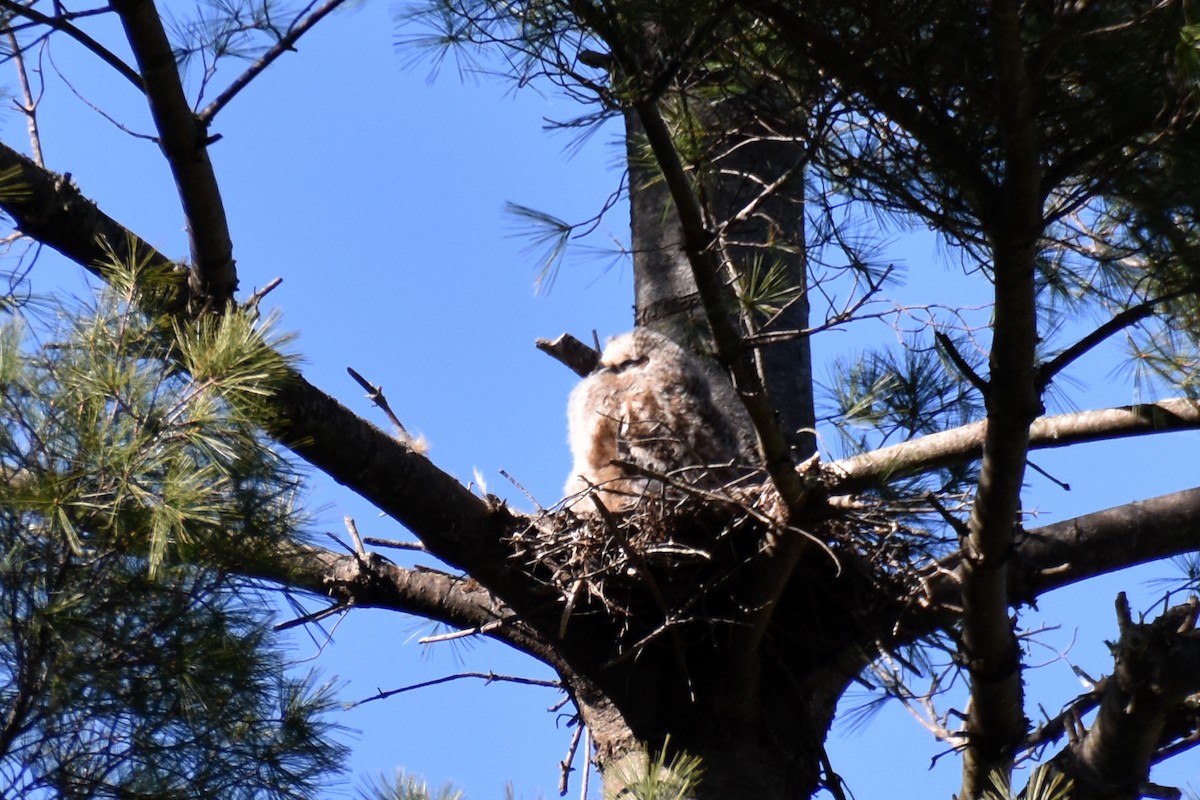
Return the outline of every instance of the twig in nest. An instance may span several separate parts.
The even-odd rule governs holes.
[[[632,547],[609,510],[594,492],[589,497],[605,523],[606,528],[641,576],[647,589],[655,603],[664,616],[664,624],[669,625],[672,620],[671,611],[658,584],[643,558]],[[685,652],[683,644],[673,627],[669,631],[677,664],[688,687],[690,697],[694,702],[695,696],[685,656]]]
[[[798,534],[818,546],[832,561],[836,569],[836,575],[840,575],[842,568],[840,561],[829,545],[816,536],[798,527],[790,525],[784,526],[770,516],[724,492],[707,490],[688,483],[676,480],[669,475],[649,469],[636,463],[615,458],[611,463],[638,475],[656,480],[672,488],[710,502],[729,504],[738,508],[757,521],[770,529]],[[718,468],[727,465],[714,465]]]
[[[563,612],[560,621],[558,636],[560,640],[565,638],[568,622],[576,604],[583,593],[584,587],[584,580],[581,578],[577,578],[566,596],[566,600]]]

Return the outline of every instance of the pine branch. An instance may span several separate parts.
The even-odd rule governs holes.
[[[1113,507],[1024,531],[1015,541],[1008,574],[1010,602],[1015,605],[1031,603],[1045,593],[1124,568],[1194,552],[1200,537],[1200,487]],[[961,599],[962,553],[956,553],[926,570],[922,596],[902,625],[904,642],[955,624]]]
[[[986,427],[984,420],[831,463],[825,467],[833,482],[830,491],[836,494],[852,493],[899,478],[977,460],[981,457]],[[1093,410],[1037,418],[1029,428],[1029,446],[1031,450],[1060,448],[1078,444],[1200,428],[1200,406],[1189,398],[1175,398],[1152,403]]]
[[[1076,360],[1115,334],[1151,316],[1159,304],[1183,295],[1183,291],[1169,296],[1143,302],[1122,311],[1092,331],[1048,361],[1040,365],[1038,378],[1040,387],[1044,389],[1056,375]]]
[[[870,68],[876,61],[861,52],[855,52],[847,39],[820,29],[811,17],[798,12],[795,4],[773,0],[754,0],[751,6],[757,8],[782,33],[797,42],[804,42],[806,51],[816,64],[843,86],[851,87],[889,120],[911,133],[925,147],[939,170],[953,176],[960,183],[969,202],[977,208],[990,193],[991,184],[977,157],[963,146],[963,141],[955,133],[956,126],[942,112],[924,105],[909,92],[896,91],[892,82],[884,80]]]
[[[1026,75],[1018,9],[1012,0],[992,0],[988,9],[997,94],[1000,102],[1000,139],[1004,157],[1003,176],[997,190],[976,206],[988,238],[994,265],[994,318],[986,399],[987,419],[977,491],[968,522],[969,536],[963,540],[961,635],[958,648],[970,676],[970,713],[966,721],[967,745],[963,752],[963,797],[978,797],[995,774],[1009,777],[1015,749],[1025,734],[1026,724],[1020,651],[1010,615],[1008,561],[1018,517],[1032,423],[1042,409],[1035,373],[1036,347],[1038,342],[1034,265],[1037,242],[1043,231],[1040,163],[1033,117],[1033,90]]]
[[[1200,631],[1196,630],[1197,600],[1168,609],[1151,623],[1134,623],[1125,593],[1120,594],[1116,602],[1120,637],[1114,649],[1114,673],[1104,687],[1096,715],[1083,737],[1058,755],[1052,763],[1075,781],[1074,799],[1089,800],[1143,796],[1140,787],[1149,780],[1149,771],[1169,716],[1190,696],[1200,691]]]
[[[270,400],[273,416],[264,422],[268,434],[338,482],[356,492],[419,536],[433,554],[448,564],[465,569],[517,610],[530,612],[530,618],[547,617],[533,591],[510,563],[502,538],[511,518],[504,510],[494,509],[407,445],[365,421],[294,372]],[[172,261],[98,209],[67,180],[41,168],[19,153],[0,143],[0,170],[15,169],[22,191],[0,193],[0,208],[12,217],[18,229],[103,278],[105,274],[98,265],[106,258],[132,259],[136,255],[152,264],[167,265]],[[156,314],[184,312],[187,292],[180,271],[180,291],[162,299],[162,305],[146,310]]]
[[[153,0],[114,0],[112,6],[120,18],[136,60],[159,138],[159,143],[173,174],[187,223],[192,253],[192,292],[218,311],[233,298],[238,285],[227,220],[220,192],[207,151],[208,144],[205,126],[192,111],[185,96],[174,53]]]
[[[459,628],[478,629],[485,635],[506,643],[556,668],[565,668],[560,659],[531,628],[513,617],[512,612],[502,601],[473,580],[430,569],[407,569],[373,555],[364,560],[355,554],[342,554],[313,546],[297,545],[273,562],[243,569],[243,573],[295,589],[306,590],[321,596],[332,597],[346,607],[366,607],[387,609],[412,614]]]
[[[50,16],[43,14],[30,6],[7,0],[0,0],[0,8],[17,16],[62,32],[81,45],[111,67],[119,74],[140,91],[144,91],[141,77],[138,72],[90,36],[72,24],[62,16]]]
[[[296,42],[323,18],[343,4],[347,0],[327,0],[305,17],[296,23],[263,55],[240,75],[207,106],[196,117],[199,124],[206,129],[211,123],[214,117],[261,73],[283,54],[294,51]]]

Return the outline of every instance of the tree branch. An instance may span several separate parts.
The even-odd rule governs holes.
[[[391,563],[375,554],[368,554],[365,559],[355,554],[341,554],[310,545],[295,545],[290,552],[269,564],[238,568],[241,573],[337,600],[349,607],[372,607],[409,613],[457,627],[481,629],[484,634],[510,645],[556,668],[562,666],[561,661],[541,637],[516,617],[504,603],[474,580],[431,569],[407,569]]]
[[[536,339],[535,346],[541,351],[561,362],[579,376],[586,377],[594,370],[599,362],[600,352],[593,347],[585,344],[570,334],[564,333],[553,340],[549,340],[542,338]]]
[[[8,0],[0,0],[0,8],[39,24],[61,31],[95,55],[111,67],[140,91],[144,92],[142,78],[135,70],[90,36],[61,17],[46,15],[29,6]]]
[[[253,80],[283,54],[295,49],[294,45],[302,36],[322,19],[347,0],[327,0],[302,20],[294,25],[265,53],[239,76],[197,115],[197,121],[205,129],[210,125],[214,117],[225,106]]]
[[[466,570],[517,610],[536,618],[540,603],[512,565],[502,539],[513,518],[505,509],[490,506],[410,447],[363,420],[295,373],[272,398],[274,416],[263,423],[270,436],[410,529],[444,562]],[[67,180],[35,165],[31,160],[0,143],[0,171],[13,169],[19,191],[0,192],[0,207],[13,218],[18,229],[103,278],[99,264],[112,254],[121,259],[137,258],[153,264],[172,264],[171,260],[99,210]],[[180,291],[163,299],[163,304],[150,313],[178,313],[185,309],[187,289],[180,271]]]
[[[1040,365],[1038,379],[1040,387],[1044,389],[1060,371],[1111,336],[1152,315],[1156,307],[1161,303],[1179,296],[1184,293],[1176,293],[1175,295],[1143,302],[1120,312],[1048,361]]]
[[[1102,694],[1095,719],[1083,737],[1054,758],[1053,763],[1076,782],[1072,797],[1082,800],[1135,800],[1143,795],[1139,788],[1149,779],[1149,770],[1169,716],[1186,698],[1200,690],[1200,633],[1196,629],[1197,601],[1168,609],[1152,623],[1134,623],[1124,593],[1116,600],[1120,638],[1114,650],[1115,669]]]
[[[1200,486],[1111,508],[1024,531],[1016,540],[1009,564],[1009,594],[1012,604],[1033,603],[1042,594],[1110,572],[1195,551],[1200,537]],[[959,602],[963,558],[960,553],[944,559],[927,571],[922,599],[903,626],[907,637],[915,638],[955,624]]]
[[[980,459],[987,423],[980,421],[827,464],[826,470],[831,479],[831,492],[837,494],[852,493],[902,477]],[[1093,410],[1037,418],[1030,427],[1029,449],[1052,449],[1084,443],[1200,428],[1200,404],[1188,398],[1175,398],[1152,403]]]
[[[221,195],[207,151],[207,131],[187,102],[173,51],[162,25],[162,20],[153,0],[113,0],[112,6],[120,18],[141,73],[141,78],[159,136],[159,144],[170,166],[182,204],[191,243],[192,273],[189,279],[193,295],[203,298],[218,310],[232,300],[238,285],[227,221]]]
[[[143,258],[152,267],[177,267],[180,278],[178,291],[167,297],[160,297],[161,305],[158,311],[169,314],[182,313],[189,301],[185,270],[98,209],[92,201],[83,196],[68,176],[59,175],[40,166],[24,155],[0,142],[0,172],[12,175],[7,185],[12,188],[0,193],[0,208],[11,217],[17,229],[99,276],[105,277],[99,266],[111,255],[125,262],[132,262],[136,257]]]
[[[970,713],[966,721],[967,745],[963,752],[963,797],[978,797],[997,774],[1009,777],[1015,751],[1026,731],[1020,650],[1009,614],[1008,579],[1009,552],[1017,526],[1031,425],[1042,409],[1035,373],[1037,334],[1035,255],[1043,228],[1041,205],[1041,172],[1033,119],[1033,92],[1025,71],[1019,12],[1013,0],[991,0],[988,9],[999,118],[1000,143],[1004,156],[1001,184],[992,197],[978,198],[977,212],[988,237],[994,263],[994,314],[990,370],[986,393],[987,417],[979,480],[962,549],[962,617],[959,650],[970,676]]]

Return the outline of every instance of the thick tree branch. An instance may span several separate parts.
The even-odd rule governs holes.
[[[168,297],[158,298],[162,304],[158,310],[167,314],[181,313],[188,304],[186,270],[98,209],[92,201],[84,197],[68,176],[59,175],[43,168],[27,157],[0,142],[0,172],[10,175],[0,193],[0,207],[13,221],[18,230],[102,277],[103,273],[98,266],[113,256],[126,263],[143,258],[150,267],[177,266],[180,279],[179,291]]]
[[[1046,592],[1093,577],[1139,564],[1176,556],[1200,549],[1200,488],[1194,488],[1099,511],[1026,531],[1017,542],[1012,567],[1011,590],[1014,603],[1031,602]]]
[[[831,463],[825,468],[831,477],[831,491],[835,493],[851,493],[882,484],[889,480],[980,459],[987,422],[981,421]],[[1091,442],[1200,428],[1200,405],[1191,399],[1177,398],[1150,403],[1042,417],[1034,421],[1030,428],[1029,449],[1050,449]]]
[[[1168,719],[1186,698],[1200,690],[1200,632],[1196,628],[1197,603],[1193,602],[1169,609],[1151,623],[1134,623],[1124,594],[1116,600],[1120,637],[1115,649],[1115,670],[1104,689],[1096,715],[1085,735],[1057,756],[1053,763],[1075,781],[1072,797],[1078,800],[1135,800],[1140,797]]]
[[[377,429],[313,386],[297,373],[273,397],[273,418],[265,422],[268,433],[310,463],[359,494],[415,533],[438,558],[471,574],[522,612],[539,606],[510,563],[502,538],[513,518],[505,511],[480,499],[409,446]],[[135,258],[162,265],[172,261],[102,212],[67,180],[37,166],[31,160],[0,143],[0,171],[13,169],[16,188],[0,193],[0,207],[13,218],[18,229],[104,278],[99,265],[112,254],[121,259]],[[161,313],[182,312],[186,294],[181,273],[181,291],[150,312]]]
[[[206,300],[219,310],[232,300],[237,287],[237,279],[227,221],[221,195],[207,151],[207,131],[187,102],[173,51],[153,0],[114,0],[112,6],[120,18],[139,67],[162,150],[169,163],[183,207],[191,242],[192,274],[189,279],[193,294]]]
[[[1014,605],[1032,603],[1042,594],[1097,576],[1138,565],[1200,550],[1200,488],[1193,488],[1091,513],[1025,531],[1016,540],[1009,567],[1009,597]],[[955,624],[961,595],[962,554],[955,554],[929,569],[920,603],[904,626],[907,637],[918,637]]]
[[[1017,524],[1031,425],[1042,409],[1035,371],[1037,337],[1035,255],[1042,229],[1039,154],[1034,130],[1032,90],[1025,70],[1019,13],[1014,0],[991,0],[988,13],[998,96],[1000,141],[1004,154],[1003,180],[996,193],[977,206],[994,258],[994,319],[987,395],[987,419],[978,485],[963,544],[961,634],[958,647],[970,677],[970,713],[966,722],[967,745],[963,753],[963,797],[978,797],[996,774],[1009,776],[1014,753],[1026,730],[1020,651],[1009,613],[1008,580],[1009,552]]]
[[[341,554],[310,545],[296,545],[291,553],[268,564],[238,570],[244,574],[333,599],[349,607],[373,607],[404,612],[465,629],[479,629],[481,633],[517,648],[557,668],[564,666],[546,642],[526,625],[499,599],[474,580],[431,569],[407,569],[391,563],[372,553],[364,559],[355,554]]]

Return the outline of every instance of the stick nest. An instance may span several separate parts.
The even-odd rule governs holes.
[[[573,615],[604,614],[617,622],[624,643],[643,642],[667,629],[698,623],[706,630],[721,621],[734,622],[740,615],[738,582],[747,565],[760,555],[762,543],[771,529],[778,533],[778,499],[767,485],[753,485],[715,491],[649,493],[625,510],[578,513],[569,510],[549,511],[537,516],[511,539],[515,556],[533,576],[559,597],[564,607],[559,632],[563,637]],[[820,545],[809,548],[801,569],[808,582],[819,572],[821,582],[853,602],[864,617],[874,613],[876,602],[870,596],[904,597],[916,583],[922,535],[897,524],[895,514],[875,504],[840,509],[809,526],[784,530],[781,535],[805,536]]]

